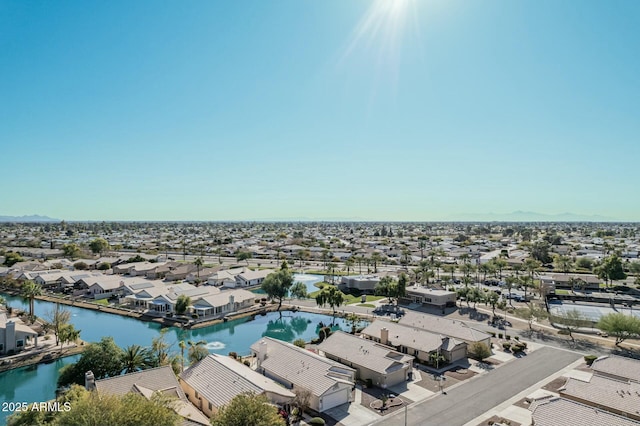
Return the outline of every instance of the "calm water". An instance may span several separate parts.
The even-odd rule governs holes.
[[[174,352],[179,352],[177,342],[181,340],[205,340],[210,353],[228,354],[231,350],[245,356],[250,353],[250,345],[262,337],[267,336],[291,342],[296,339],[301,338],[308,341],[317,336],[319,322],[330,324],[331,316],[301,312],[283,312],[282,317],[277,313],[270,313],[264,316],[258,315],[255,320],[244,318],[199,329],[187,330],[169,328],[166,337]],[[117,344],[122,347],[135,344],[146,346],[150,345],[153,338],[159,335],[160,326],[154,323],[150,323],[106,313],[69,306],[63,306],[72,312],[71,323],[81,331],[81,338],[86,341],[98,341],[103,336],[112,336]],[[14,370],[0,374],[0,402],[27,402],[46,401],[55,397],[55,384],[59,368],[68,363],[75,361],[75,357],[69,357],[51,364],[46,364]],[[53,304],[49,302],[35,301],[35,311],[37,316],[44,317]],[[4,295],[11,306],[27,310],[27,305],[21,298]],[[336,328],[348,329],[346,322],[339,317],[335,321]],[[5,413],[0,412],[0,424],[4,423]]]

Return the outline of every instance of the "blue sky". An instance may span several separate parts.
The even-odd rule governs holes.
[[[539,0],[533,1],[378,0],[189,1],[38,2],[0,0],[0,114],[1,180],[0,215],[42,214],[68,220],[235,220],[277,218],[357,218],[373,220],[444,220],[470,214],[504,213],[521,210],[552,214],[566,212],[640,221],[638,190],[640,147],[640,1]]]

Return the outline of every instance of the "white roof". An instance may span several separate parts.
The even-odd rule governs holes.
[[[466,344],[462,341],[454,339],[448,339],[446,336],[430,332],[423,329],[387,321],[375,320],[361,332],[363,334],[375,337],[380,339],[382,327],[389,330],[388,338],[391,345],[396,346],[403,346],[419,350],[428,353],[436,351],[440,348],[448,351],[452,350],[455,346]]]
[[[433,333],[438,333],[468,342],[473,342],[484,341],[491,338],[488,334],[472,328],[463,322],[458,320],[452,320],[432,315],[415,313],[416,312],[408,312],[405,316],[400,319],[399,323],[403,325],[407,325],[429,331]]]

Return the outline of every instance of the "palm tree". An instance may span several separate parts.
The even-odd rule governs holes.
[[[377,268],[379,262],[380,263],[382,260],[383,259],[380,253],[374,251],[371,256],[371,261],[373,265],[374,269],[374,273],[376,273],[378,272]]]
[[[349,258],[345,260],[344,264],[346,268],[347,275],[349,275],[350,270],[354,265],[354,260],[351,258]]]
[[[30,280],[28,280],[23,284],[22,289],[22,293],[21,295],[23,299],[28,300],[29,304],[29,315],[33,323],[34,317],[34,300],[36,296],[42,295],[42,287],[38,284]]]
[[[124,350],[123,361],[124,370],[123,371],[125,374],[141,370],[143,370],[151,365],[150,354],[148,350],[138,345],[134,344],[129,346]]]
[[[200,269],[203,265],[203,261],[201,257],[197,257],[194,262],[194,264],[197,268],[197,286],[199,286],[200,282]]]
[[[186,344],[184,340],[180,340],[179,342],[179,346],[181,350],[181,371],[184,371],[184,351],[186,347]]]
[[[189,346],[188,355],[190,362],[193,363],[197,362],[203,359],[209,355],[208,349],[206,347],[207,342],[205,340],[201,340],[196,342],[191,341],[187,341]]]

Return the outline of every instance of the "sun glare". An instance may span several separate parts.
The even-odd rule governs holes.
[[[375,0],[358,23],[355,28],[348,42],[341,59],[341,63],[347,62],[352,58],[364,53],[368,59],[374,62],[374,72],[377,82],[395,88],[397,82],[400,59],[401,43],[406,32],[410,18],[416,14],[415,0]],[[416,25],[413,31],[417,31]]]

